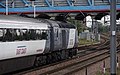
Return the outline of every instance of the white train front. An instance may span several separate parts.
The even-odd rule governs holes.
[[[24,18],[19,16],[7,16],[1,15],[0,22],[0,74],[6,73],[34,66],[38,66],[43,65],[49,63],[53,63],[53,62],[61,60],[66,59],[75,55],[77,50],[75,48],[77,47],[78,41],[77,35],[77,31],[75,26],[70,24],[57,21],[56,21],[41,19]]]

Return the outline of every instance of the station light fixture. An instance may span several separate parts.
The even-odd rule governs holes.
[[[96,20],[101,20],[101,18],[107,15],[110,15],[107,13],[98,13],[95,17]]]

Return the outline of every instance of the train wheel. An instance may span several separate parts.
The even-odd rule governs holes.
[[[68,59],[69,57],[69,50],[65,50],[65,59]]]
[[[37,56],[35,61],[34,65],[37,66],[45,65],[46,63],[46,56]]]
[[[48,54],[47,55],[46,63],[48,64],[52,63],[52,58],[51,54],[52,53]]]
[[[57,61],[57,56],[56,52],[53,52],[52,55],[52,61],[53,63]]]
[[[62,59],[61,55],[61,51],[58,51],[57,54],[57,59],[58,61]]]

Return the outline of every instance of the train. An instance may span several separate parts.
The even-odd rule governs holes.
[[[7,15],[0,15],[0,74],[3,74],[19,70],[35,66],[41,66],[47,64],[54,63],[54,62],[70,58],[76,55],[77,54],[78,38],[77,28],[72,24],[54,20],[46,19],[39,19],[29,18],[13,15],[5,16]]]

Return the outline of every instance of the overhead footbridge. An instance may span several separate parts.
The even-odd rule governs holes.
[[[112,0],[0,0],[0,13],[7,13],[5,12],[12,13],[31,13],[35,11],[38,12],[105,12],[110,10],[110,1]],[[120,0],[117,0],[117,9],[119,12],[120,8]]]

